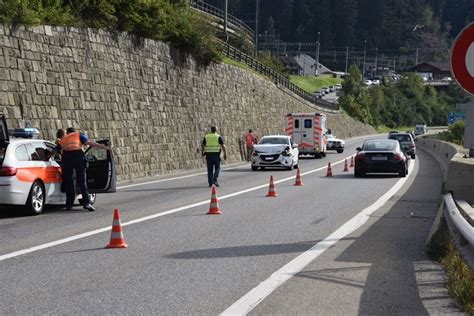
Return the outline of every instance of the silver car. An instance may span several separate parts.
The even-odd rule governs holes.
[[[263,136],[259,143],[255,145],[251,163],[251,167],[253,171],[257,170],[259,168],[264,169],[268,167],[285,168],[289,170],[298,166],[298,158],[299,152],[297,144],[293,143],[290,136],[282,135]]]

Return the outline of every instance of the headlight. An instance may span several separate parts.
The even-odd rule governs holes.
[[[281,154],[283,156],[290,156],[291,154],[291,150],[288,148],[284,150]]]

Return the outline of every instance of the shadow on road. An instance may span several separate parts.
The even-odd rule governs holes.
[[[322,240],[315,240],[313,241],[309,241],[285,244],[267,245],[240,246],[234,247],[205,249],[190,251],[167,255],[166,258],[175,259],[194,259],[217,258],[249,257],[270,255],[275,254],[304,252],[308,250],[317,243]],[[345,240],[351,240],[350,239],[343,239]]]

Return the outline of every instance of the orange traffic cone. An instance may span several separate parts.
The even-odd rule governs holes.
[[[119,209],[115,209],[114,211],[114,215],[112,228],[110,241],[108,245],[104,248],[127,248],[128,246],[125,242],[123,235],[123,231],[121,225]]]
[[[300,170],[298,167],[297,171],[296,178],[294,186],[303,186],[302,180],[301,179]]]
[[[222,214],[222,213],[219,207],[217,195],[217,190],[215,185],[213,185],[211,191],[211,197],[209,210],[207,214],[210,215],[217,215]]]
[[[345,162],[343,172],[349,172],[347,161],[347,159],[345,159]]]
[[[278,195],[275,189],[274,181],[273,176],[270,176],[270,181],[268,195],[267,193],[266,197],[277,197]]]
[[[327,174],[326,177],[331,177],[333,176],[332,171],[331,164],[332,163],[328,162]]]
[[[353,168],[354,166],[354,156],[351,156],[351,160],[350,167]]]

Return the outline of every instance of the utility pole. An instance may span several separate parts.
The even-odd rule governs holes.
[[[225,0],[224,21],[224,32],[226,39],[226,43],[228,40],[227,26],[228,22],[228,0]]]
[[[378,48],[376,48],[375,51],[376,51],[375,62],[375,76],[377,76],[378,64]]]
[[[347,74],[348,66],[348,59],[349,47],[346,46],[346,54],[345,69],[345,74]]]
[[[256,0],[256,5],[255,22],[255,57],[258,57],[258,25],[259,7],[259,0]]]
[[[364,80],[365,77],[366,63],[366,45],[367,41],[365,39],[364,42],[364,48],[363,63],[363,70],[362,74]]]
[[[316,61],[316,65],[315,76],[319,76],[319,58],[320,42],[320,32],[317,32],[318,36],[317,40],[317,44]]]

